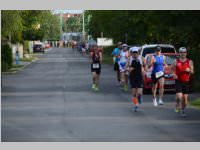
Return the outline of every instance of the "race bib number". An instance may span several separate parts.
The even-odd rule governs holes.
[[[97,63],[95,64],[93,64],[93,68],[95,69],[99,69],[99,64]]]
[[[164,72],[160,71],[155,74],[156,78],[159,78],[164,75]]]

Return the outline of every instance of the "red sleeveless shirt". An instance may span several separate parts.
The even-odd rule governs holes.
[[[177,79],[182,82],[188,82],[190,77],[190,74],[184,70],[186,70],[186,68],[190,68],[190,63],[189,65],[190,61],[191,60],[187,59],[183,62],[179,60],[181,59],[177,59],[176,62],[176,71]]]

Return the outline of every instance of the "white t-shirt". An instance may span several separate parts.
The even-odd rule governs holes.
[[[124,52],[125,51],[121,51],[120,54],[120,62],[127,62],[128,58],[128,51]]]
[[[86,52],[86,49],[82,47],[82,52]]]

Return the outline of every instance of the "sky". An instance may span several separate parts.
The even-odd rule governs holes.
[[[53,13],[61,13],[59,12],[64,13],[82,13],[84,11],[82,10],[53,10]]]

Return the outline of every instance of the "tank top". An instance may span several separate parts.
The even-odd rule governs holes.
[[[164,66],[163,68],[164,62],[164,56],[163,55],[157,56],[158,55],[153,55],[153,56],[155,60],[155,64],[154,62],[152,73],[156,73],[162,71],[164,71]]]
[[[92,57],[93,63],[100,63],[100,54],[99,53],[101,52],[96,53],[94,51]]]
[[[120,62],[127,62],[127,60],[128,52],[126,51],[127,52],[121,51],[120,56]]]
[[[142,61],[141,57],[139,57],[136,59],[132,57],[130,59],[130,66],[134,68],[134,69],[135,70],[131,71],[130,76],[131,78],[135,78],[139,80],[143,79],[142,78]]]
[[[182,82],[188,82],[190,77],[189,73],[185,71],[187,69],[185,68],[190,68],[190,63],[189,65],[190,61],[191,60],[187,59],[183,62],[179,60],[181,59],[177,59],[176,62],[176,71],[177,79]]]

